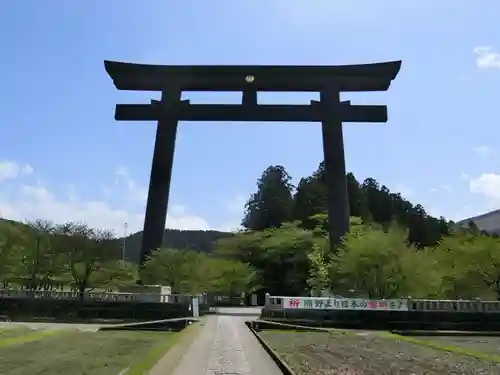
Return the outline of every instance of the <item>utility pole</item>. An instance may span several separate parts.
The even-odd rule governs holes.
[[[122,249],[122,261],[125,261],[125,256],[127,236],[128,224],[126,221],[124,224],[124,233]]]

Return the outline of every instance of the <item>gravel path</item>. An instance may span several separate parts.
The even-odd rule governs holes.
[[[426,347],[391,338],[382,338],[375,335],[352,334],[348,335],[313,332],[304,332],[262,331],[261,335],[268,343],[298,375],[424,375],[500,375],[500,365],[491,362],[479,360],[466,356]]]

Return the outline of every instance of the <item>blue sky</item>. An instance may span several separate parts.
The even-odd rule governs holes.
[[[115,103],[147,102],[157,94],[118,92],[104,70],[103,59],[160,64],[321,64],[328,65],[403,60],[402,71],[387,93],[343,95],[357,104],[388,104],[389,120],[386,124],[345,124],[346,166],[361,180],[370,176],[422,204],[433,214],[458,219],[500,207],[499,125],[500,41],[498,18],[500,3],[496,0],[382,0],[323,0],[227,0],[99,1],[27,0],[3,2],[0,6],[0,43],[2,50],[0,77],[0,216],[23,220],[44,217],[57,221],[84,220],[93,226],[106,227],[122,232],[126,221],[131,232],[141,229],[155,132],[155,123],[118,123],[113,119]],[[320,124],[248,123],[181,123],[179,128],[167,227],[234,229],[242,216],[244,201],[253,190],[260,173],[270,164],[283,164],[296,182],[313,171],[322,158]],[[267,103],[303,103],[318,97],[313,94],[267,94],[259,99]],[[237,94],[186,94],[194,102],[237,103]]]

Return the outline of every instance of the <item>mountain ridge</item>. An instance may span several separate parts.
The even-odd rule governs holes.
[[[214,244],[218,239],[231,236],[235,233],[212,230],[187,230],[165,229],[163,237],[163,247],[170,248],[194,250],[195,251],[209,253],[213,250]],[[131,262],[138,263],[140,259],[140,251],[142,239],[142,230],[124,237],[120,237],[115,240],[117,244],[122,250],[125,243],[125,251],[124,258]],[[0,218],[0,222],[15,226],[26,229],[29,225],[27,223],[6,218]]]
[[[467,226],[471,221],[474,222],[479,229],[484,231],[490,233],[500,234],[500,209],[490,211],[483,214],[478,215],[465,219],[458,221],[456,224],[460,226]]]
[[[213,250],[215,242],[220,239],[232,236],[235,233],[212,230],[191,230],[165,229],[163,237],[163,247],[181,249],[185,249],[208,253]],[[500,209],[497,209],[458,221],[455,224],[462,227],[467,227],[472,220],[479,229],[489,233],[500,234]],[[136,263],[140,261],[140,251],[143,231],[139,231],[125,237],[121,237],[116,240],[122,248],[125,244],[125,252],[124,256],[126,260]],[[27,224],[22,222],[5,218],[0,218],[0,220],[13,225],[26,226]]]
[[[235,233],[212,230],[189,230],[165,229],[163,236],[162,247],[169,248],[193,250],[200,252],[209,253],[213,250],[215,242],[219,239],[232,236]],[[134,263],[138,263],[140,259],[140,251],[143,231],[139,231],[126,237],[122,237],[117,240],[121,242],[121,246],[125,246],[125,259]]]

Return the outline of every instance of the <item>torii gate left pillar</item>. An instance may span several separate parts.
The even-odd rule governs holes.
[[[163,89],[160,105],[165,109],[159,114],[156,133],[152,162],[143,231],[141,249],[149,249],[141,251],[141,263],[143,263],[147,254],[153,249],[161,248],[165,229],[169,198],[171,180],[178,123],[178,119],[174,112],[167,109],[174,106],[181,101],[182,90],[174,86]]]

